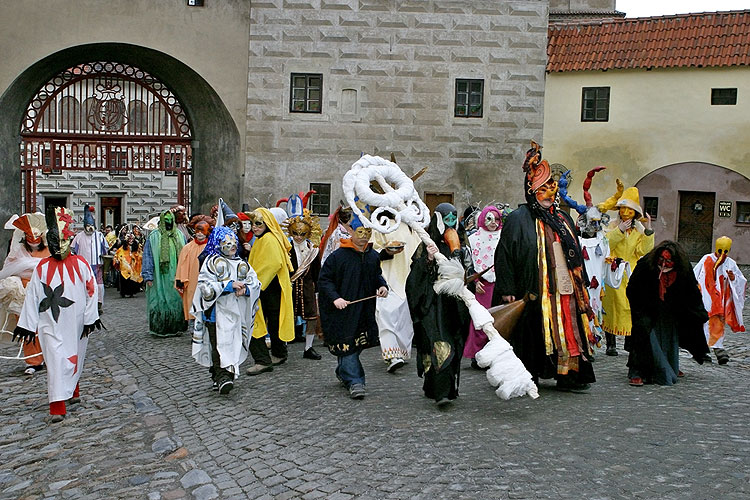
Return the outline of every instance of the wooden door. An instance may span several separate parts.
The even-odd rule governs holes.
[[[100,228],[110,225],[114,228],[122,223],[122,197],[117,196],[112,196],[108,197],[102,196],[100,200],[101,209],[100,214]]]
[[[425,197],[424,199],[425,203],[430,210],[430,214],[434,213],[436,207],[441,203],[447,202],[453,204],[454,196],[453,192],[425,192]]]
[[[715,192],[703,192],[679,191],[680,203],[678,230],[678,241],[684,248],[691,260],[697,261],[712,250],[715,197]]]

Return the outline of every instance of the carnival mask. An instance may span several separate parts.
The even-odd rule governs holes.
[[[672,271],[674,266],[673,256],[669,250],[664,249],[659,256],[657,263],[659,270],[663,273]]]
[[[89,224],[85,224],[84,227],[84,232],[89,235],[93,234],[95,228],[94,226]]]
[[[210,224],[201,221],[195,224],[194,228],[195,235],[195,239],[201,242],[205,240],[211,232],[211,228]]]
[[[225,256],[230,257],[234,257],[237,251],[237,240],[236,236],[232,233],[227,233],[221,241],[219,246],[221,253]]]
[[[165,229],[169,231],[173,229],[174,227],[174,220],[175,222],[174,216],[171,212],[167,212],[163,217]]]
[[[451,228],[455,227],[455,226],[457,222],[457,214],[453,212],[444,215],[443,218],[443,222],[446,227],[451,227]]]
[[[372,230],[371,228],[367,228],[363,226],[361,226],[354,230],[354,235],[358,238],[369,241],[370,238],[372,234]]]
[[[732,241],[729,237],[723,236],[716,240],[715,246],[716,250],[715,254],[717,257],[726,256],[731,249]]]
[[[25,236],[26,243],[30,246],[35,248],[39,246],[41,242],[41,237],[39,236],[35,237],[28,235]]]
[[[552,178],[550,178],[535,191],[535,195],[536,199],[540,204],[546,208],[550,207],[554,201],[558,191],[558,183]]]
[[[249,220],[242,220],[242,232],[245,234],[251,232],[252,228],[252,222]]]
[[[57,207],[49,207],[46,213],[46,221],[48,229],[47,236],[48,246],[51,256],[58,260],[62,260],[68,257],[71,251],[71,242],[75,235],[70,229],[70,226],[73,222],[72,212],[68,209]]]
[[[626,221],[631,220],[635,217],[635,213],[636,213],[634,209],[625,206],[621,206],[619,209],[619,216],[621,220]]]
[[[488,211],[485,217],[484,226],[490,231],[496,231],[499,226],[497,215],[494,211]]]

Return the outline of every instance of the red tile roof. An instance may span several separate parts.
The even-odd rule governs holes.
[[[750,10],[720,12],[606,20],[593,23],[582,23],[550,25],[547,50],[548,54],[547,72],[646,68],[695,67],[750,65]]]

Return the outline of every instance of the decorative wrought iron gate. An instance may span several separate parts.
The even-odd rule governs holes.
[[[190,179],[192,170],[191,127],[182,106],[167,86],[144,71],[130,65],[111,62],[90,62],[77,65],[62,72],[40,88],[28,106],[21,128],[21,142],[22,198],[25,211],[34,211],[36,207],[36,178],[38,174],[58,174],[65,170],[109,172],[111,176],[124,175],[131,171],[160,171],[177,177],[177,202],[189,209]]]

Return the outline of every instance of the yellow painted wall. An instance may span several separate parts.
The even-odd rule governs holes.
[[[595,203],[610,195],[614,189],[616,177],[622,178],[626,187],[633,185],[646,174],[660,167],[681,162],[705,162],[726,167],[750,178],[750,67],[729,67],[725,68],[692,68],[641,70],[620,70],[556,73],[546,74],[543,155],[551,163],[561,163],[573,170],[574,178],[570,192],[576,200],[582,202],[581,184],[588,170],[600,164],[608,169],[595,177],[591,191]],[[608,122],[581,122],[582,87],[610,86],[610,110]],[[737,106],[711,106],[711,88],[738,88]]]

